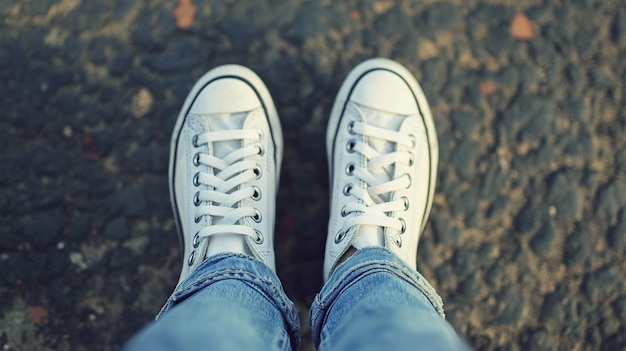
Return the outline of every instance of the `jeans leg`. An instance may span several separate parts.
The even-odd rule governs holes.
[[[445,321],[442,301],[430,284],[419,274],[403,263],[393,253],[381,248],[369,248],[360,250],[337,268],[316,298],[311,308],[311,325],[314,342],[322,350],[413,350],[417,349],[432,350],[465,350],[469,348],[454,331],[450,324]]]
[[[124,350],[295,350],[299,342],[299,322],[293,303],[287,298],[275,273],[268,267],[259,261],[249,256],[234,254],[224,254],[209,258],[183,282],[178,286],[161,311],[156,320],[144,328],[126,346]]]

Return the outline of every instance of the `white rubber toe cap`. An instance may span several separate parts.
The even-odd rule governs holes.
[[[261,102],[254,91],[245,81],[235,78],[221,78],[211,82],[202,89],[193,103],[189,113],[196,114],[210,114],[233,113],[250,111],[261,106]]]
[[[419,110],[414,98],[408,85],[400,76],[394,73],[383,69],[378,69],[365,74],[357,83],[351,95],[350,100],[360,105],[393,114],[406,115],[418,114]]]

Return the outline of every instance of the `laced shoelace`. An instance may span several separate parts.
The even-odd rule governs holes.
[[[396,163],[414,164],[413,155],[408,151],[394,151],[386,153],[379,152],[362,139],[375,138],[411,149],[415,144],[415,137],[391,130],[367,124],[363,122],[351,121],[348,126],[349,133],[356,137],[347,143],[347,152],[357,152],[365,157],[367,161],[365,167],[358,167],[353,163],[348,164],[346,172],[365,184],[365,188],[354,186],[351,182],[343,188],[343,194],[352,198],[341,210],[341,215],[346,218],[339,236],[345,235],[350,228],[361,225],[370,225],[390,228],[394,230],[396,235],[395,240],[397,245],[401,247],[401,240],[399,236],[406,231],[406,222],[401,218],[392,217],[393,212],[408,210],[409,200],[405,196],[391,201],[391,193],[410,187],[412,181],[409,174],[404,174],[387,182],[372,174]]]
[[[197,147],[204,144],[226,141],[252,141],[252,143],[231,152],[222,158],[200,152],[195,154],[192,162],[200,170],[194,175],[193,184],[197,187],[205,187],[196,192],[193,199],[194,204],[197,208],[195,215],[195,220],[198,224],[206,215],[212,218],[211,224],[201,228],[194,237],[193,242],[194,247],[198,246],[200,239],[218,234],[233,233],[248,236],[260,244],[264,240],[261,233],[246,225],[242,224],[242,219],[248,217],[258,223],[262,221],[262,216],[259,210],[250,206],[238,206],[242,200],[249,198],[260,201],[261,191],[257,186],[245,186],[248,182],[261,177],[261,168],[252,160],[245,160],[251,156],[263,155],[264,149],[259,142],[263,136],[261,131],[250,129],[224,131],[207,132],[193,136],[192,143]],[[203,170],[201,166],[210,166],[213,170],[213,174]]]

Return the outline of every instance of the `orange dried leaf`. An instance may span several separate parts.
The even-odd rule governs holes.
[[[197,9],[192,3],[192,0],[179,0],[179,5],[174,9],[173,14],[176,20],[176,27],[179,29],[188,29],[192,27],[195,13]]]
[[[48,316],[48,312],[47,310],[40,306],[34,306],[30,309],[32,321],[35,325],[43,324],[47,320]]]
[[[511,21],[511,35],[515,38],[521,40],[529,40],[533,38],[535,34],[532,25],[532,23],[529,18],[525,15],[521,13],[516,13],[513,17]]]
[[[481,94],[487,96],[491,95],[491,94],[495,93],[497,86],[495,82],[491,81],[484,81],[480,83],[478,87]]]
[[[361,13],[360,12],[355,10],[356,11],[353,11],[349,12],[348,16],[351,20],[356,21],[360,21],[361,17]]]
[[[98,150],[97,146],[95,142],[90,136],[86,135],[83,138],[83,142],[82,149],[87,158],[91,160],[97,160],[99,157]]]

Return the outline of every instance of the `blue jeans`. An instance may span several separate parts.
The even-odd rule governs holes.
[[[299,343],[299,321],[294,305],[285,295],[278,277],[270,268],[252,257],[236,254],[223,254],[209,258],[176,289],[159,314],[156,321],[147,326],[126,345],[126,350],[295,350]],[[336,269],[311,306],[310,319],[313,339],[319,350],[464,350],[469,348],[445,320],[441,298],[422,276],[408,267],[389,251],[379,248],[371,248],[358,251]]]

